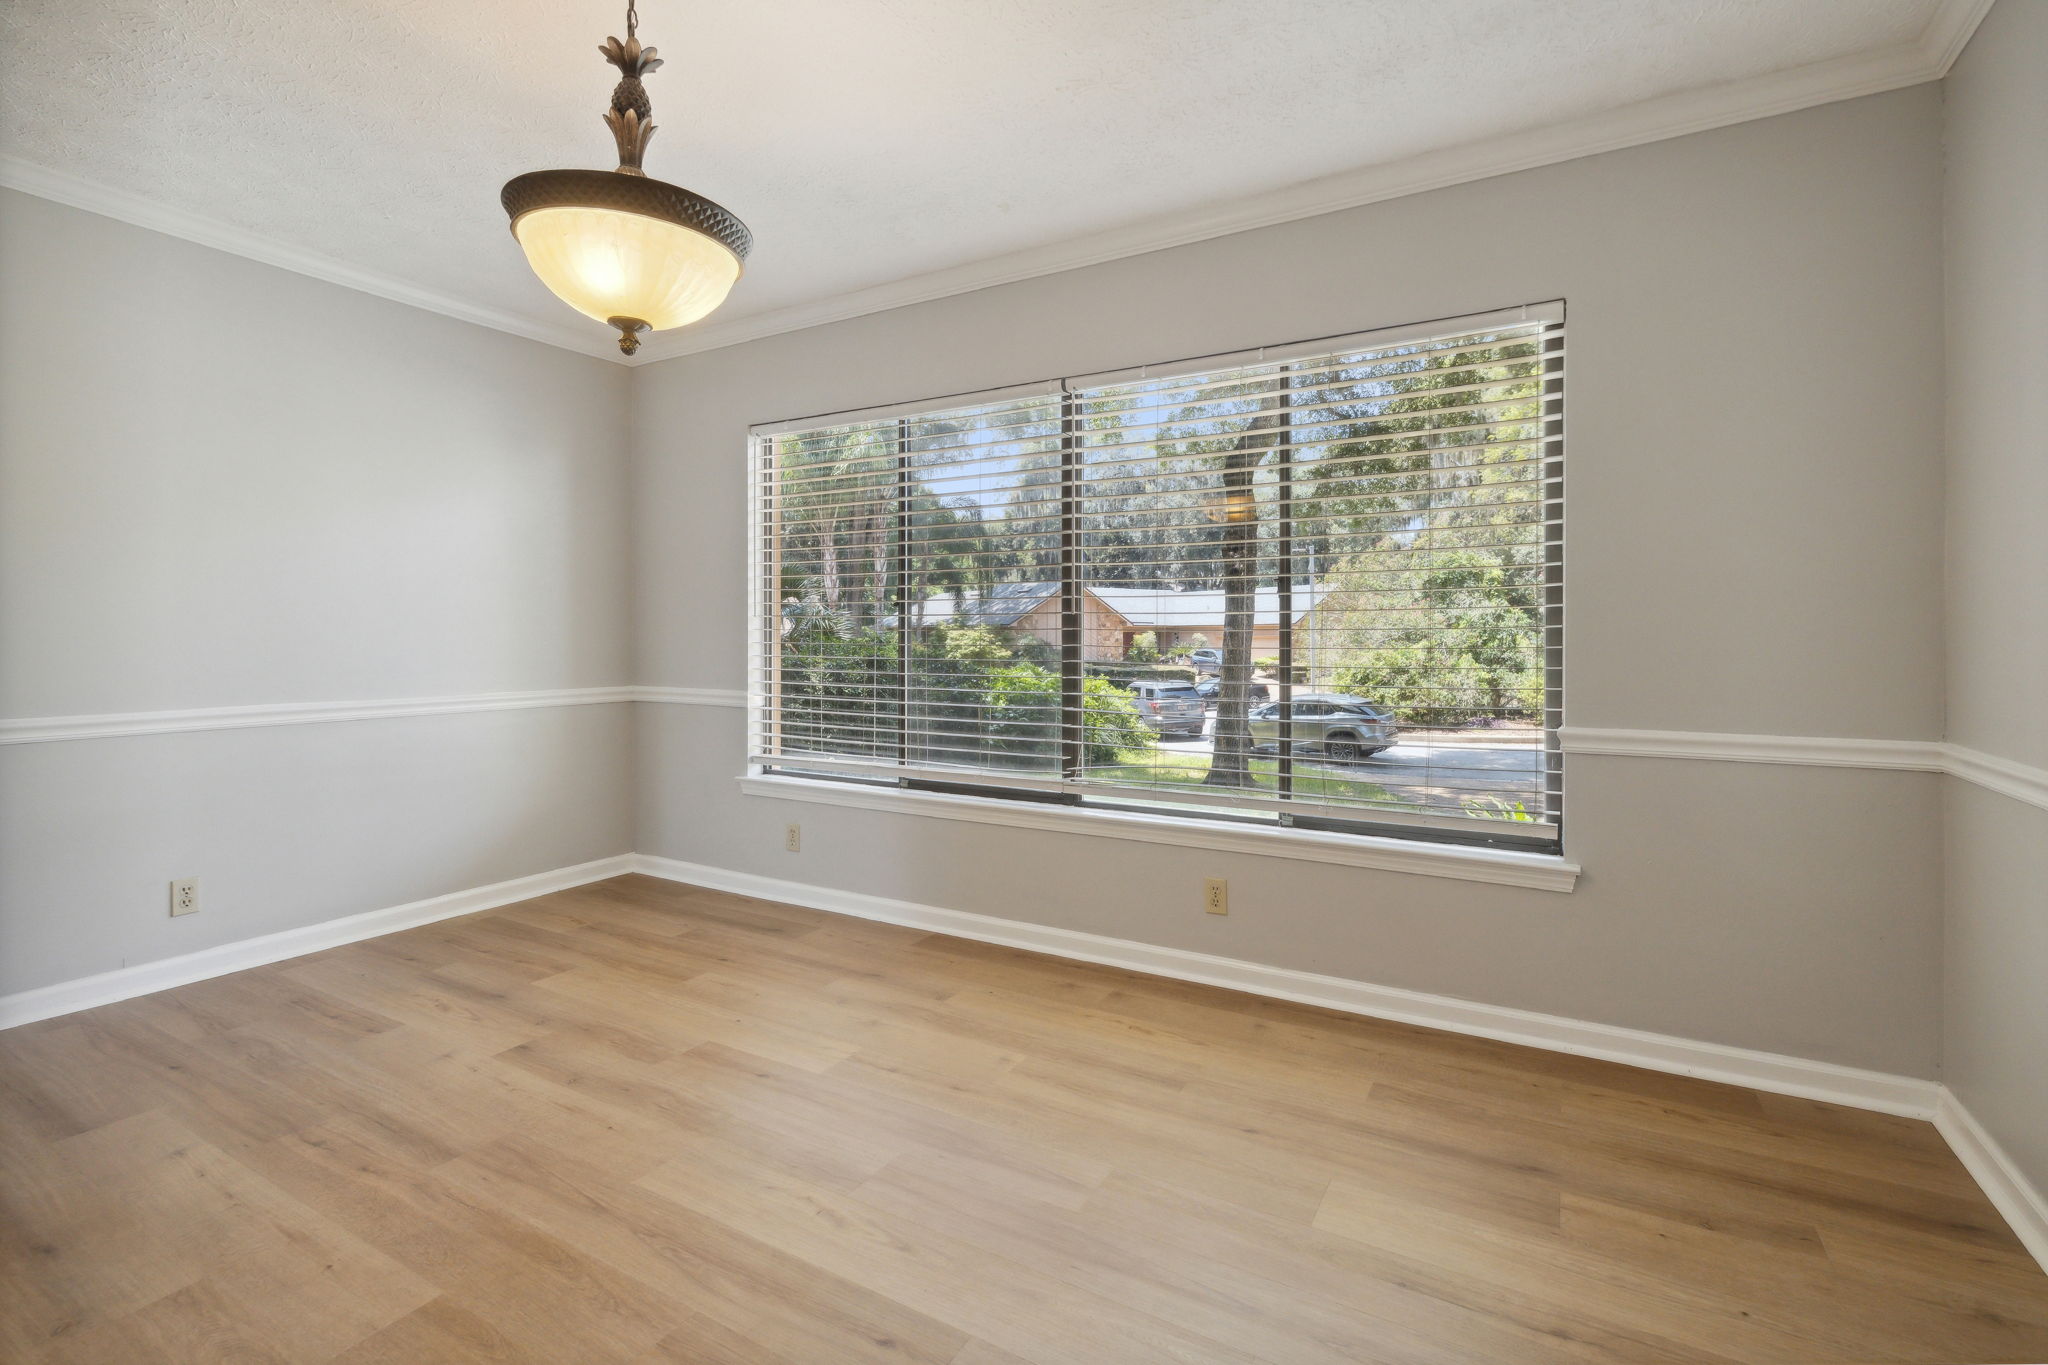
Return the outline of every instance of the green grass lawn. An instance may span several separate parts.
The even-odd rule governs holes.
[[[1091,767],[1085,776],[1094,780],[1147,785],[1201,786],[1209,768],[1209,756],[1162,749],[1155,751],[1125,751],[1117,764]],[[1294,794],[1303,797],[1396,804],[1407,804],[1378,783],[1337,776],[1297,763],[1293,777]],[[1277,789],[1277,759],[1253,757],[1250,770],[1258,787],[1269,792]]]

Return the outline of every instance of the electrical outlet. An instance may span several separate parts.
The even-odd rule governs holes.
[[[786,851],[793,853],[799,852],[801,840],[800,825],[792,823],[787,825],[785,831],[785,845]]]
[[[198,882],[196,878],[185,878],[170,882],[170,897],[169,914],[174,917],[195,913],[199,910],[198,897]]]
[[[1207,913],[1215,915],[1228,915],[1228,884],[1225,878],[1206,878],[1204,884],[1204,908]]]

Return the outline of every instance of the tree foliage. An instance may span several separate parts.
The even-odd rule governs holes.
[[[784,638],[780,713],[785,750],[867,757],[899,757],[918,762],[954,765],[973,763],[1057,769],[1060,759],[1061,678],[1056,672],[1019,655],[1012,641],[987,627],[942,628],[917,639],[905,658],[896,632],[862,628],[842,633],[835,615],[821,611],[803,618]],[[1141,718],[1129,693],[1106,678],[1087,678],[1083,685],[1085,764],[1110,765],[1122,755],[1156,748],[1156,736]],[[900,711],[905,719],[902,733],[873,730],[867,718]]]

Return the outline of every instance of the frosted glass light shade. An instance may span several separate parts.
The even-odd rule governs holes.
[[[657,331],[693,323],[715,310],[725,299],[741,271],[741,259],[720,242],[686,226],[614,208],[575,205],[538,208],[519,215],[512,228],[533,271],[551,291],[575,309],[601,322],[620,317],[641,320]]]

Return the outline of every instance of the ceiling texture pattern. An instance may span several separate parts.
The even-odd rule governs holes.
[[[656,117],[647,170],[725,203],[754,229],[758,247],[727,306],[706,323],[649,343],[646,359],[1450,181],[1939,76],[1989,0],[774,0],[643,0],[641,34],[667,61],[648,82]],[[530,168],[612,165],[610,136],[600,121],[613,77],[596,47],[623,27],[623,5],[579,0],[306,0],[258,5],[240,0],[12,0],[0,9],[0,181],[597,355],[611,345],[606,329],[571,316],[526,269],[495,201],[502,181]]]

